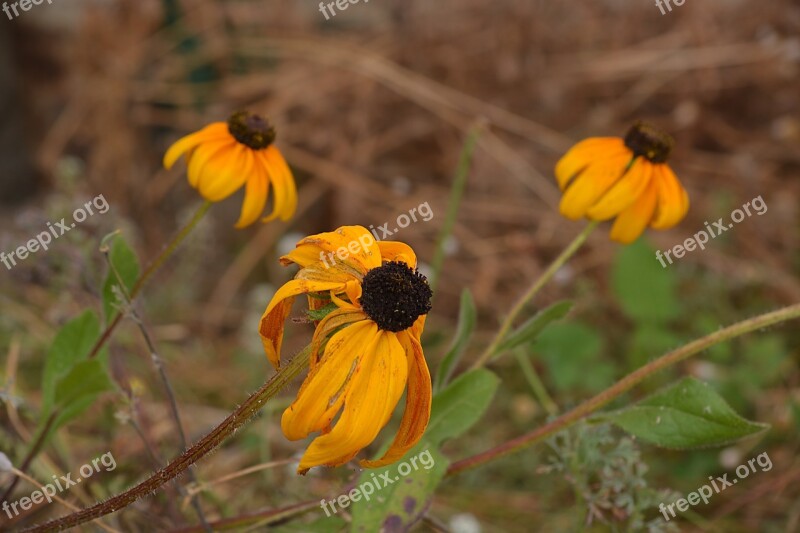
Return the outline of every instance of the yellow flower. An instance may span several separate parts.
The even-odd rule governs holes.
[[[560,204],[561,215],[574,220],[584,217],[601,222],[616,217],[610,235],[613,240],[627,244],[637,239],[648,225],[655,229],[668,229],[682,220],[689,209],[688,194],[666,162],[674,144],[670,136],[646,124],[636,123],[623,138],[614,137],[590,138],[576,144],[557,163],[555,171],[559,186],[564,194]]]
[[[258,115],[242,111],[233,114],[227,122],[216,122],[175,142],[165,154],[163,164],[169,170],[182,155],[186,154],[188,182],[208,201],[219,202],[245,186],[245,196],[237,228],[243,228],[255,222],[262,214],[267,202],[270,183],[274,191],[273,211],[263,222],[279,218],[285,221],[291,218],[297,207],[297,193],[293,175],[279,150],[273,145],[276,135],[274,128]]]
[[[300,461],[298,472],[302,474],[312,467],[323,465],[336,466],[346,463],[373,441],[388,422],[407,385],[406,407],[399,429],[390,448],[378,461],[360,461],[361,466],[372,468],[395,462],[417,443],[428,424],[431,405],[431,380],[420,341],[432,294],[426,279],[416,269],[416,257],[410,246],[397,242],[379,242],[362,226],[345,226],[332,232],[309,236],[299,242],[295,250],[280,259],[285,266],[294,263],[301,267],[295,278],[281,287],[270,302],[261,320],[260,332],[266,353],[272,364],[278,369],[284,325],[296,296],[306,294],[312,309],[320,309],[327,304],[335,308],[318,323],[311,343],[310,370],[293,404],[282,415],[282,430],[289,440],[300,440],[315,432],[323,433],[312,441]],[[331,423],[341,410],[341,414],[332,428]]]

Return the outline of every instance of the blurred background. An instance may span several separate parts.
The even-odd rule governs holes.
[[[391,237],[412,244],[424,264],[431,260],[463,141],[474,124],[484,124],[427,331],[426,355],[435,369],[454,330],[462,288],[470,288],[479,308],[480,323],[464,365],[475,359],[514,300],[584,226],[560,217],[552,166],[571,144],[587,136],[622,135],[634,120],[645,119],[674,134],[678,144],[670,163],[691,196],[692,208],[681,225],[624,248],[608,241],[606,224],[536,300],[541,307],[567,297],[577,302],[574,312],[527,350],[535,368],[560,409],[568,408],[666,350],[730,323],[800,300],[800,5],[795,1],[691,0],[664,13],[650,1],[479,0],[363,0],[327,16],[313,0],[53,0],[13,16],[0,13],[0,251],[9,252],[101,193],[111,209],[95,216],[11,269],[0,268],[1,448],[11,459],[23,456],[38,412],[42,363],[57,327],[87,308],[97,308],[106,265],[97,249],[103,236],[118,228],[146,264],[201,203],[180,168],[163,171],[160,157],[175,139],[243,108],[268,116],[278,129],[277,143],[299,180],[300,204],[294,220],[234,230],[242,194],[217,205],[145,290],[139,302],[172,379],[191,441],[201,437],[271,374],[257,335],[258,319],[275,288],[294,274],[276,261],[303,236],[350,224],[379,227],[427,201],[433,213]],[[687,373],[711,383],[744,417],[773,425],[763,437],[721,450],[666,452],[582,425],[566,440],[526,451],[444,482],[419,531],[578,531],[669,530],[641,486],[686,493],[765,450],[775,465],[684,516],[677,526],[686,531],[800,531],[800,334],[791,323],[718,348],[653,380],[633,395],[643,395]],[[208,487],[201,500],[210,519],[231,518],[337,496],[354,476],[352,467],[297,476],[287,461],[303,448],[282,438],[278,421],[293,392],[288,390],[263,416],[199,466],[198,477],[206,481],[277,459],[279,465]],[[80,506],[119,492],[149,472],[143,443],[126,421],[131,407],[110,394],[81,419],[64,428],[44,454],[58,470],[40,469],[45,478],[111,450],[120,467],[69,495]],[[490,413],[469,435],[447,445],[448,456],[458,460],[528,431],[547,418],[517,361],[511,356],[492,366],[504,380]],[[162,392],[135,326],[123,322],[110,346],[113,375],[121,390],[134,391],[145,432],[167,459],[179,452]],[[115,518],[124,531],[166,530],[197,521],[174,488],[138,503]],[[751,218],[665,269],[655,260],[654,249],[668,249],[759,195],[769,211]],[[310,340],[308,325],[288,325],[286,350],[298,350]],[[280,527],[301,532],[322,513],[317,509]],[[22,524],[62,513],[45,506]],[[585,453],[582,469],[571,472],[567,458]]]

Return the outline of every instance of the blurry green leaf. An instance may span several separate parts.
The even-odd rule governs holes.
[[[378,487],[367,501],[363,499],[352,504],[352,531],[368,533],[379,531],[404,531],[419,520],[428,508],[428,502],[447,471],[450,462],[438,449],[445,440],[462,435],[480,419],[490,404],[500,380],[488,370],[478,369],[460,376],[434,397],[430,423],[422,439],[400,462],[378,469],[364,470],[356,487],[378,483]]]
[[[591,327],[578,323],[554,323],[541,333],[533,346],[548,368],[547,376],[558,390],[564,392],[578,388],[596,392],[601,390],[613,382],[616,372],[612,364],[601,359],[603,340]]]
[[[140,268],[135,252],[130,248],[122,237],[117,236],[112,239],[109,252],[109,259],[125,288],[127,292],[131,291],[140,273]],[[113,290],[114,285],[119,285],[118,279],[113,271],[109,268],[103,287],[102,294],[104,315],[107,321],[110,320],[115,313],[118,299]]]
[[[42,419],[48,418],[54,405],[57,383],[72,370],[77,363],[87,358],[89,353],[100,334],[99,320],[93,312],[86,310],[83,314],[64,325],[57,333],[51,348],[48,353],[43,372],[42,389],[43,400],[42,405]]]
[[[595,420],[607,420],[617,425],[626,431],[647,442],[663,447],[681,449],[695,447],[721,446],[766,430],[770,426],[749,421],[739,416],[711,387],[693,378],[685,378],[629,408],[597,416]]]
[[[625,314],[634,321],[649,322],[664,322],[680,315],[680,307],[676,298],[674,265],[667,264],[666,268],[662,267],[655,254],[655,250],[643,241],[640,240],[633,244],[620,248],[614,263],[612,275],[613,290]]]
[[[469,289],[465,288],[461,294],[461,298],[458,322],[456,332],[447,353],[438,367],[434,382],[434,391],[438,391],[447,385],[467,346],[474,330],[477,318],[477,313],[473,298]]]
[[[681,345],[681,339],[671,331],[661,324],[653,323],[641,323],[637,325],[626,351],[628,368],[632,370],[642,366],[652,359],[654,354],[663,354]]]
[[[573,307],[572,302],[566,301],[562,301],[552,305],[539,312],[514,331],[508,335],[498,348],[496,353],[507,351],[527,343],[533,342],[543,330],[554,321],[559,320],[565,317]]]
[[[95,359],[78,362],[67,375],[58,381],[56,387],[55,404],[60,408],[66,407],[79,400],[89,397],[93,397],[105,391],[112,390],[113,386],[101,362]]]

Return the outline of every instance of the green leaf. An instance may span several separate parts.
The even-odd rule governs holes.
[[[87,358],[89,353],[100,334],[99,320],[93,312],[87,311],[78,317],[65,324],[57,333],[51,348],[48,353],[43,373],[42,386],[43,401],[42,406],[42,419],[48,418],[54,406],[57,382],[68,374],[77,363]]]
[[[429,501],[449,467],[449,461],[438,449],[445,440],[457,437],[465,432],[481,418],[490,404],[500,380],[488,370],[478,369],[460,376],[447,387],[434,396],[430,422],[425,434],[421,440],[400,462],[378,469],[364,470],[356,487],[367,489],[369,483],[374,491],[368,502],[363,498],[352,504],[352,531],[370,533],[377,531],[404,531],[419,520],[428,508]],[[386,485],[386,478],[392,483]],[[389,474],[385,479],[381,474]]]
[[[103,365],[100,361],[93,359],[77,363],[68,374],[58,381],[56,386],[55,403],[57,407],[62,408],[67,407],[79,400],[89,397],[94,397],[103,392],[114,389]]]
[[[140,273],[140,267],[135,252],[130,248],[122,237],[115,236],[112,241],[109,252],[109,259],[115,270],[117,275],[109,268],[103,287],[102,294],[104,315],[109,322],[115,313],[117,305],[119,304],[117,296],[114,294],[113,287],[119,285],[121,281],[127,292],[131,291]]]
[[[553,322],[561,319],[565,317],[573,307],[572,302],[567,301],[563,301],[554,304],[546,308],[527,321],[506,337],[506,338],[497,349],[496,354],[503,352],[534,341],[545,328]]]
[[[628,408],[601,415],[595,419],[610,421],[626,431],[645,441],[662,447],[680,449],[696,447],[714,447],[724,445],[764,431],[770,426],[749,421],[740,416],[708,385],[690,377],[680,381]]]
[[[540,334],[533,347],[548,367],[547,377],[559,391],[566,392],[578,389],[597,393],[613,382],[616,372],[614,365],[602,359],[603,339],[592,327],[576,322],[554,323]]]
[[[613,290],[625,314],[634,321],[643,322],[665,322],[678,316],[681,311],[676,295],[676,280],[674,271],[675,265],[668,264],[666,268],[662,267],[656,256],[655,250],[643,241],[642,239],[629,246],[620,248],[614,263],[612,274],[612,282]]]
[[[434,382],[434,391],[438,391],[447,385],[453,373],[468,345],[473,333],[477,319],[477,312],[471,292],[466,288],[462,291],[458,322],[456,332],[447,353],[438,367]]]
[[[309,318],[314,321],[320,321],[324,319],[327,315],[334,311],[338,309],[338,307],[335,303],[331,302],[319,309],[311,309],[305,310]]]

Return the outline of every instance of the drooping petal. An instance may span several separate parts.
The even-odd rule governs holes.
[[[298,198],[295,181],[293,176],[285,160],[279,150],[272,145],[263,152],[263,159],[269,171],[269,173],[275,193],[275,205],[272,213],[264,219],[265,222],[270,221],[277,217],[285,221],[291,218],[296,210]]]
[[[612,240],[625,244],[631,243],[637,239],[651,221],[656,208],[657,198],[655,183],[651,179],[651,182],[639,198],[630,206],[619,214],[612,227],[610,234]]]
[[[412,268],[417,268],[417,258],[412,248],[405,243],[394,241],[378,241],[378,247],[383,261],[392,262],[404,262]]]
[[[296,400],[284,412],[280,423],[284,434],[289,440],[298,440],[307,437],[310,433],[321,430],[329,425],[347,399],[356,382],[358,375],[366,368],[371,368],[371,361],[380,337],[377,326],[370,321],[364,321],[349,326],[334,335],[327,344],[323,358],[309,373],[299,391]]]
[[[587,210],[586,216],[594,220],[607,220],[617,215],[635,202],[650,183],[654,166],[651,162],[642,157],[638,157],[624,176],[599,198],[595,204]]]
[[[312,369],[316,366],[319,358],[319,351],[328,336],[336,330],[344,326],[367,319],[366,315],[359,309],[338,309],[331,312],[324,318],[320,321],[315,329],[311,344],[310,365]]]
[[[189,183],[193,188],[197,188],[205,166],[212,157],[216,157],[221,153],[229,153],[232,149],[236,141],[230,137],[219,141],[204,143],[193,150],[187,157],[188,161],[187,176]]]
[[[654,177],[657,188],[658,201],[655,216],[650,225],[655,229],[667,229],[673,227],[684,218],[689,208],[689,199],[687,193],[670,167],[666,164],[661,164],[656,166]]]
[[[559,206],[561,214],[566,217],[575,220],[583,217],[592,205],[622,177],[625,170],[631,159],[629,153],[624,153],[594,162],[584,170],[580,174],[569,186],[563,196]]]
[[[227,125],[222,122],[213,123],[198,131],[183,137],[171,145],[166,152],[163,159],[163,164],[166,169],[170,169],[182,155],[196,147],[200,144],[206,142],[223,139],[230,136],[227,130]]]
[[[387,422],[401,397],[407,381],[408,367],[405,352],[395,333],[381,331],[378,335],[378,342],[374,344],[369,353],[365,353],[347,390],[342,414],[330,432],[317,438],[311,443],[301,459],[298,472],[302,474],[310,468],[321,465],[338,466],[348,461],[373,441]]]
[[[414,337],[406,332],[401,332],[398,336],[405,349],[408,362],[408,385],[405,411],[398,431],[391,445],[384,455],[379,460],[360,460],[360,466],[367,468],[377,468],[397,461],[420,440],[429,422],[432,402],[432,388],[430,375],[421,345]]]
[[[261,318],[259,329],[266,355],[276,369],[280,367],[280,352],[285,322],[289,315],[294,298],[298,295],[313,292],[322,292],[332,290],[337,288],[344,289],[343,284],[335,283],[317,282],[305,280],[291,280],[282,286],[273,297]]]
[[[210,159],[203,168],[202,173],[198,181],[198,189],[201,195],[209,201],[216,202],[223,200],[241,188],[253,171],[255,160],[247,154],[253,154],[252,150],[238,143],[229,151],[223,152]]]
[[[235,226],[237,228],[243,228],[257,221],[263,212],[268,196],[268,188],[267,179],[262,169],[256,167],[253,173],[246,182],[245,195],[240,217]]]
[[[593,163],[606,158],[611,158],[624,153],[629,153],[631,158],[630,150],[624,145],[623,139],[616,137],[597,137],[583,140],[572,147],[558,162],[555,168],[555,172],[559,187],[563,191],[574,177]]]

